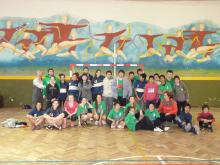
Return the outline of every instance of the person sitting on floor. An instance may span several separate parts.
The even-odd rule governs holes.
[[[80,104],[79,103],[77,111],[78,123],[78,127],[81,127],[83,123],[84,126],[87,125],[87,122],[94,119],[92,119],[93,116],[92,111],[93,107],[92,106],[89,102],[87,98],[82,98],[82,100]]]
[[[161,102],[158,110],[160,114],[160,118],[162,122],[175,122],[175,118],[177,113],[177,105],[176,101],[172,98],[172,94],[170,92],[166,91],[164,94],[164,98]]]
[[[213,132],[212,124],[215,120],[215,119],[212,113],[210,112],[209,111],[209,106],[206,104],[205,103],[202,107],[202,112],[198,114],[197,119],[199,122],[200,130],[206,129],[210,131],[211,132]]]
[[[161,132],[170,130],[169,129],[169,127],[165,127],[162,123],[160,119],[160,115],[157,109],[155,109],[155,105],[152,103],[150,103],[149,107],[146,111],[145,109],[144,116],[148,117],[151,122],[151,123],[154,127],[154,131],[157,132]]]
[[[64,104],[64,121],[63,128],[66,128],[67,118],[69,117],[71,121],[70,124],[71,127],[74,127],[74,121],[78,120],[77,119],[77,114],[76,116],[78,105],[78,104],[75,100],[74,95],[68,95],[68,97]]]
[[[106,114],[107,110],[106,108],[106,104],[103,100],[102,102],[102,97],[99,93],[96,97],[96,101],[94,101],[92,105],[93,107],[93,112],[95,121],[95,125],[97,125],[101,126],[106,124]]]
[[[110,112],[107,118],[107,124],[112,128],[117,128],[121,129],[124,128],[124,111],[120,106],[119,102],[117,101],[115,101],[114,104],[114,106]]]
[[[179,117],[175,118],[177,119],[177,123],[179,127],[180,128],[184,130],[186,132],[193,132],[195,134],[199,134],[200,132],[199,127],[195,125],[193,127],[192,124],[192,116],[190,112],[191,108],[191,105],[188,103],[187,103],[184,108],[184,109],[183,113],[181,110]]]
[[[42,128],[44,123],[44,116],[43,118],[44,112],[43,107],[41,102],[37,102],[35,108],[33,108],[31,112],[29,112],[26,116],[30,122],[32,127],[31,126],[32,130],[38,130]]]
[[[59,101],[57,99],[53,99],[55,100],[52,100],[52,106],[46,110],[45,115],[44,113],[44,118],[47,124],[48,124],[47,129],[51,129],[55,128],[61,130],[62,130],[62,127],[64,115],[62,112],[62,111],[59,107]]]

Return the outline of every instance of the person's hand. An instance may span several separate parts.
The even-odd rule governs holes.
[[[79,122],[78,127],[81,127],[81,123],[80,124]]]
[[[166,113],[165,116],[171,115],[170,114],[170,113]]]
[[[46,96],[43,96],[43,99],[46,99]]]
[[[209,121],[210,120],[204,119],[204,123],[208,123]]]

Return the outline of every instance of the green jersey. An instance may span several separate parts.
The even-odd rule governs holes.
[[[95,101],[94,103],[93,101],[92,107],[93,105],[93,107],[96,111],[96,112],[99,116],[101,113],[105,113],[106,111],[106,103],[103,101],[102,101],[98,104],[98,108]]]
[[[117,82],[117,88],[118,96],[124,97],[123,96],[123,79],[118,79]]]
[[[172,92],[172,87],[169,82],[164,83],[166,84],[160,84],[158,88],[158,89],[159,94],[162,90],[162,92],[167,91]],[[164,95],[162,94],[160,94],[160,99],[163,100],[164,99]]]
[[[131,107],[131,103],[127,103],[129,104],[126,104],[125,108],[125,112]],[[135,108],[137,112],[138,110],[138,113],[141,109],[140,105],[138,104],[137,103]]]
[[[136,126],[137,120],[134,114],[130,112],[129,112],[125,119],[125,123],[128,129],[132,131],[135,131],[136,130]]]
[[[148,108],[146,111],[145,109],[144,116],[148,117],[151,121],[157,120],[155,119],[160,118],[160,115],[157,109],[155,109],[152,111],[151,112]]]
[[[81,104],[78,105],[77,114],[78,118],[81,114],[88,113],[88,109],[89,105],[86,103],[85,105],[81,105]]]
[[[118,121],[124,117],[124,111],[125,110],[121,109],[117,112],[114,110],[114,107],[110,112],[108,116],[108,118],[113,119],[113,120]]]

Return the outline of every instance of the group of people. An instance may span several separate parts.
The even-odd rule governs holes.
[[[150,75],[147,80],[147,76],[142,69],[137,69],[137,74],[131,71],[126,78],[125,70],[119,70],[116,79],[112,75],[112,70],[107,70],[105,76],[101,75],[101,70],[96,70],[95,75],[91,75],[88,67],[84,67],[81,75],[78,73],[73,73],[71,80],[68,83],[65,79],[65,74],[59,74],[59,78],[55,76],[53,68],[48,69],[48,74],[43,78],[43,71],[37,71],[37,76],[33,81],[33,109],[27,116],[31,123],[33,131],[43,128],[46,124],[46,129],[57,129],[61,130],[67,128],[67,119],[70,119],[70,127],[77,125],[80,127],[89,124],[93,124],[99,126],[109,125],[110,128],[119,129],[127,128],[132,131],[141,130],[150,130],[160,132],[168,131],[170,128],[170,123],[175,124],[186,132],[191,132],[198,135],[201,129],[206,129],[213,132],[212,124],[215,120],[214,116],[209,110],[209,105],[202,105],[202,112],[198,114],[197,119],[199,123],[199,127],[192,124],[192,116],[190,112],[191,106],[189,103],[189,93],[186,85],[181,81],[179,76],[174,74],[172,70],[167,71],[166,76],[157,74]]]

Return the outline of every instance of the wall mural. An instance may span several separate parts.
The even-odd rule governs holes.
[[[170,29],[164,29],[157,26],[141,22],[132,22],[127,24],[113,20],[107,20],[103,22],[93,22],[88,20],[65,15],[61,15],[48,18],[39,19],[25,18],[13,18],[5,17],[0,20],[0,67],[8,67],[39,66],[45,66],[49,65],[58,66],[63,66],[67,67],[70,63],[113,63],[114,49],[117,55],[117,63],[139,63],[143,64],[147,67],[156,68],[161,68],[168,67],[180,69],[184,68],[199,69],[197,68],[218,69],[220,66],[220,27],[212,22],[208,21],[196,21],[180,27],[174,27]]]

